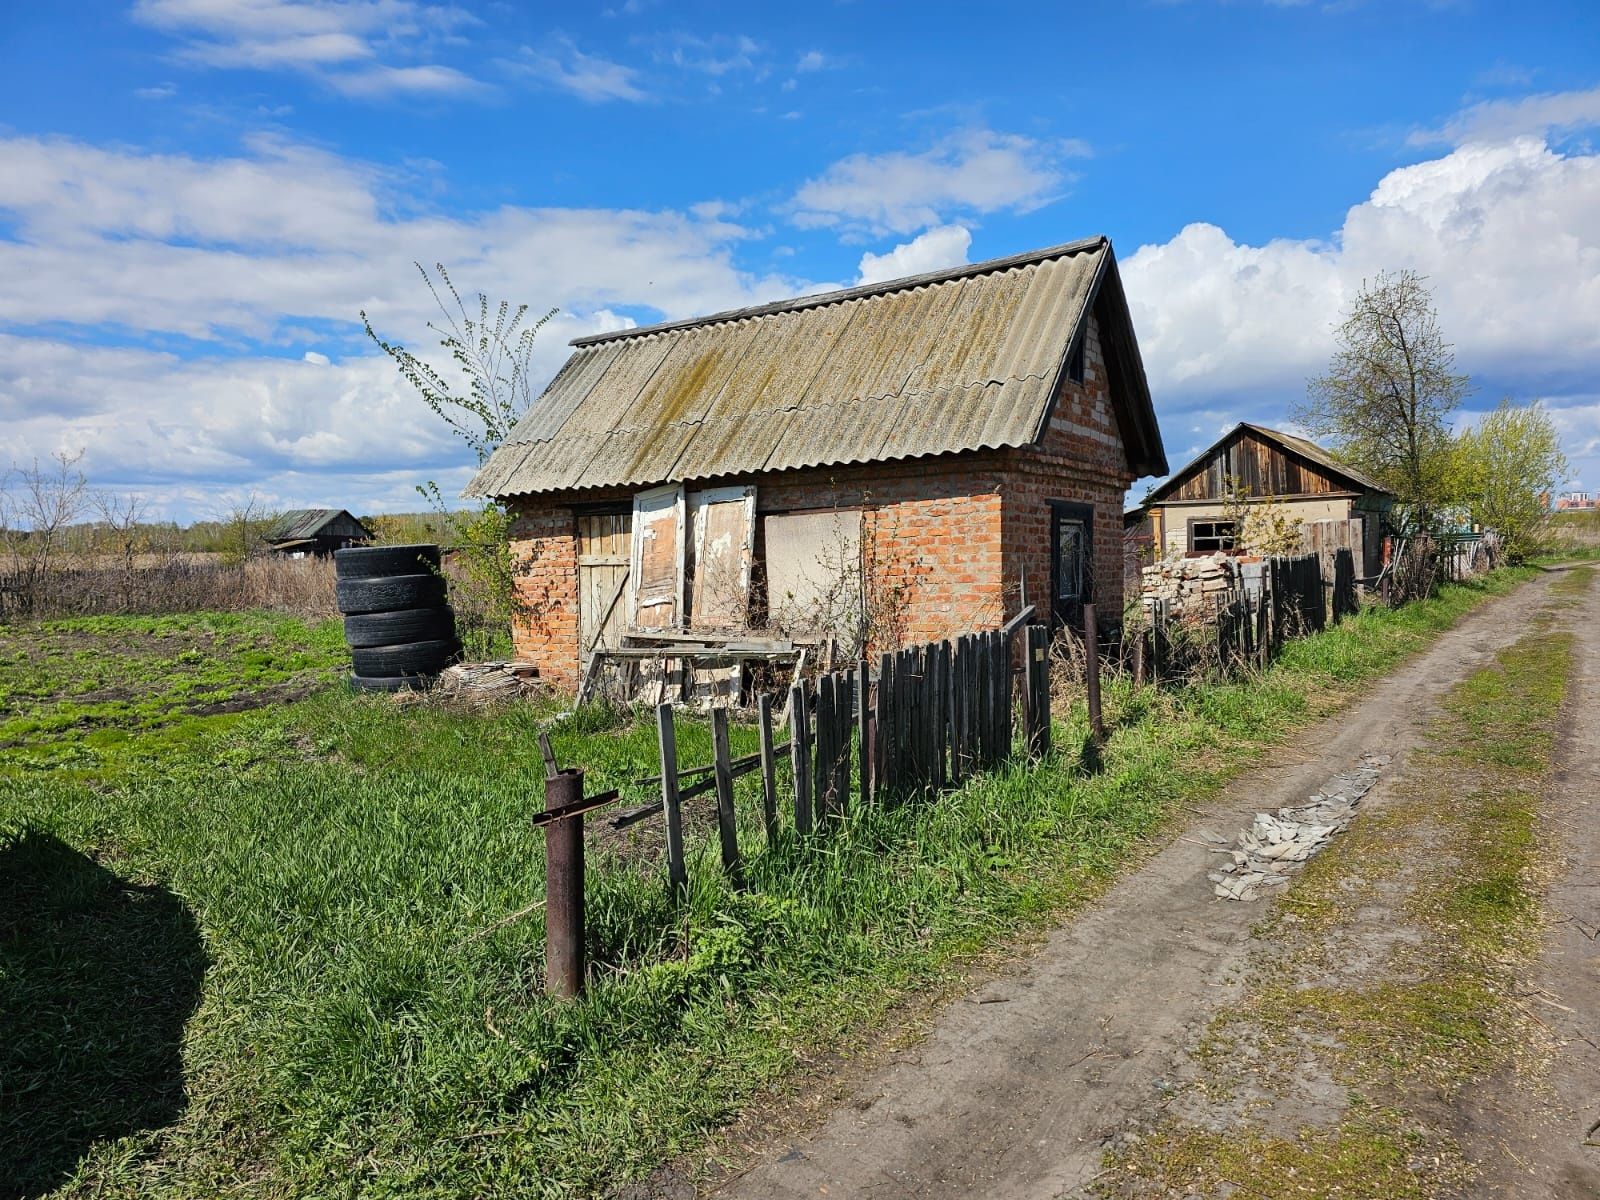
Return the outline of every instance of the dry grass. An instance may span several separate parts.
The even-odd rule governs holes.
[[[90,557],[66,559],[42,579],[25,588],[0,577],[0,621],[25,616],[40,618],[99,615],[146,615],[206,611],[239,611],[259,609],[313,618],[334,615],[334,568],[331,560],[287,559],[276,556],[250,560],[241,565],[226,565],[216,556],[185,554],[127,565]]]

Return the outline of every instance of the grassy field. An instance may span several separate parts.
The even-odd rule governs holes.
[[[76,767],[101,772],[125,769],[136,759],[169,749],[169,741],[217,726],[189,720],[299,699],[327,684],[347,661],[338,621],[310,624],[296,618],[261,612],[184,614],[176,616],[96,616],[0,628],[0,748],[6,770]],[[149,736],[160,729],[168,738]]]
[[[25,1194],[137,1196],[430,1196],[591,1194],[684,1150],[810,1056],[861,1031],[909,990],[949,979],[973,954],[1094,894],[1174,812],[1523,575],[1510,571],[1397,612],[1371,612],[1297,644],[1263,677],[1169,693],[1108,688],[1109,741],[1094,773],[1083,766],[1083,713],[1062,714],[1052,761],[1004,772],[937,800],[852,815],[817,845],[762,847],[753,778],[741,781],[740,812],[749,888],[735,893],[720,878],[702,804],[697,810],[689,896],[673,907],[661,884],[659,824],[591,834],[588,898],[595,983],[583,1003],[556,1006],[540,996],[543,928],[538,911],[517,917],[542,895],[542,837],[526,822],[542,798],[535,737],[554,712],[536,705],[472,714],[324,689],[292,704],[207,716],[219,685],[193,694],[182,652],[152,658],[153,636],[129,637],[126,659],[102,646],[106,677],[153,681],[128,711],[19,732],[0,754],[0,1173]],[[654,772],[654,730],[624,714],[593,713],[552,726],[558,756],[590,770],[590,786],[650,798],[630,780]],[[242,656],[274,630],[260,688],[332,676],[338,630],[262,622],[237,631]],[[66,649],[4,711],[22,721],[61,718],[80,669]],[[709,760],[708,730],[680,721],[681,761]],[[38,627],[0,631],[0,655],[36,655]],[[219,653],[217,676],[244,678],[243,664]],[[754,742],[736,729],[735,753]]]

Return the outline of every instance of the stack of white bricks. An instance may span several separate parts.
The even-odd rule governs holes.
[[[1195,557],[1171,557],[1146,567],[1142,570],[1142,601],[1147,612],[1152,610],[1156,600],[1164,601],[1169,615],[1180,616],[1187,610],[1197,615],[1208,614],[1215,610],[1216,598],[1239,586],[1238,563],[1229,555],[1217,553]]]

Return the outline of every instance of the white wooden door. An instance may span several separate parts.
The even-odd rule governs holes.
[[[696,630],[739,630],[747,624],[754,541],[755,487],[743,486],[700,490],[688,494],[687,504],[692,552],[689,567],[691,574],[687,623]]]
[[[631,546],[632,626],[641,630],[661,630],[681,627],[684,615],[684,559],[686,528],[684,492],[681,486],[671,485],[637,494],[634,499]]]

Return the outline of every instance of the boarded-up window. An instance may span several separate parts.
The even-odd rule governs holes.
[[[743,627],[747,618],[754,539],[754,486],[709,489],[689,493],[687,500],[691,552],[689,566],[691,577],[688,623],[695,629],[735,629]]]
[[[772,625],[794,635],[817,635],[831,633],[849,640],[861,624],[862,592],[861,540],[862,515],[858,510],[771,514],[763,518],[768,608]]]
[[[634,499],[631,575],[634,593],[633,626],[642,629],[666,629],[680,625],[683,610],[685,515],[683,489],[673,485],[640,493]]]

